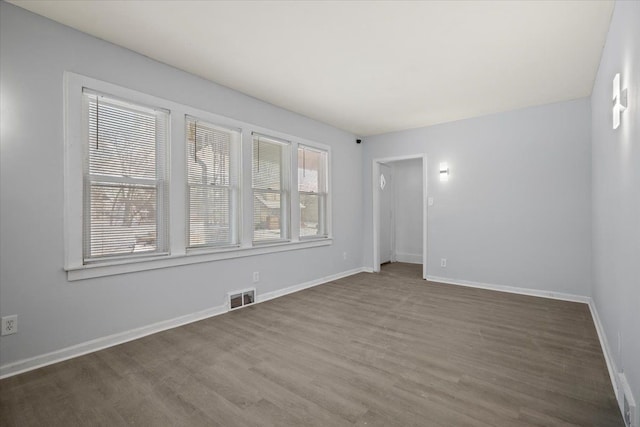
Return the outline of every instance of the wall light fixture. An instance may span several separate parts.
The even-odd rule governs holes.
[[[614,76],[613,83],[613,92],[612,96],[613,104],[612,108],[613,120],[613,130],[617,129],[620,125],[622,112],[626,110],[628,105],[628,92],[626,88],[621,90],[620,74],[618,73]]]
[[[448,181],[449,175],[449,168],[447,163],[440,163],[439,171],[440,179],[441,182],[445,182]]]

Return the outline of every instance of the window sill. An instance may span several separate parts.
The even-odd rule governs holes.
[[[257,246],[245,248],[238,247],[215,250],[192,250],[185,254],[177,255],[171,255],[142,259],[135,259],[123,261],[84,265],[80,267],[66,268],[68,281],[73,281],[157,269],[207,262],[289,251],[331,245],[333,238],[321,238],[312,240],[306,239],[302,241],[264,244]]]

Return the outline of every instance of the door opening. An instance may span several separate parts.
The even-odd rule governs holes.
[[[392,158],[374,159],[372,171],[373,225],[373,270],[378,273],[382,264],[399,261],[422,265],[422,275],[426,280],[427,272],[427,162],[424,154]]]
[[[394,261],[395,231],[394,210],[395,212],[395,183],[393,177],[393,167],[387,164],[382,163],[379,165],[380,171],[379,185],[378,189],[380,196],[380,213],[379,242],[380,264],[390,263]]]

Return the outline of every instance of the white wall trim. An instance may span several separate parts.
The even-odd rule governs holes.
[[[423,258],[422,254],[416,254],[408,253],[396,252],[395,256],[398,262],[401,262],[415,264],[422,264],[423,260]]]
[[[592,298],[585,296],[556,292],[491,284],[433,276],[427,276],[428,281],[454,285],[484,289],[553,299],[574,302],[584,303],[588,305],[598,336],[615,396],[621,411],[622,409],[620,401],[619,380],[617,373],[618,371],[604,329],[594,302]]]
[[[15,375],[94,352],[153,334],[159,332],[201,320],[227,312],[227,305],[225,304],[182,316],[107,336],[88,341],[51,352],[29,358],[20,360],[4,365],[0,367],[0,379]]]
[[[296,285],[270,292],[259,294],[256,297],[256,302],[259,303],[267,301],[289,294],[313,287],[349,276],[363,272],[372,272],[362,267],[350,270],[306,282]]]
[[[577,295],[550,291],[499,285],[464,280],[433,276],[427,276],[427,280],[429,281],[462,286],[478,288],[511,293],[548,298],[581,303],[589,304],[590,298],[586,296]]]
[[[405,160],[418,159],[422,159],[422,173],[423,179],[422,183],[423,193],[423,211],[422,215],[423,227],[423,251],[421,264],[423,265],[423,278],[427,280],[428,254],[427,234],[428,232],[428,208],[427,203],[428,185],[427,162],[427,157],[426,153],[419,153],[410,155],[381,158],[376,158],[372,160],[372,166],[371,173],[372,185],[371,189],[372,193],[372,259],[372,272],[380,272],[380,266],[379,234],[380,224],[380,198],[377,189],[380,170],[380,164]]]
[[[229,311],[229,305],[225,304],[175,318],[162,321],[141,327],[95,339],[40,355],[20,360],[0,366],[0,379],[5,378],[77,357],[170,329],[223,314]],[[368,272],[367,268],[361,267],[324,277],[257,296],[256,302],[259,303],[315,286],[362,272]]]
[[[69,281],[73,281],[106,276],[185,265],[266,254],[333,245],[333,238],[320,238],[300,241],[290,241],[279,243],[263,244],[258,246],[246,248],[241,247],[207,251],[193,250],[184,255],[171,255],[121,261],[113,264],[107,263],[91,264],[67,270],[67,277]]]
[[[620,402],[618,378],[617,372],[618,372],[609,344],[594,301],[591,298],[588,304],[599,339],[606,363],[614,392],[619,405],[620,407]]]

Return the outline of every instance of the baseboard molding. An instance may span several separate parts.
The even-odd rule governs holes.
[[[229,309],[225,304],[197,312],[89,341],[44,354],[10,363],[0,367],[0,379],[5,378],[77,357],[170,329],[226,313]],[[534,296],[584,303],[588,304],[601,345],[616,398],[619,402],[617,370],[602,324],[593,300],[588,297],[569,294],[489,284],[434,276],[427,276],[427,280],[442,283]],[[267,293],[257,296],[257,303],[264,302],[289,294],[362,272],[372,273],[373,269],[369,267],[361,267]]]
[[[618,371],[602,324],[594,301],[590,297],[556,292],[506,286],[491,284],[433,276],[427,276],[427,280],[440,283],[477,288],[532,296],[548,298],[574,302],[584,303],[588,305],[597,333],[607,367],[613,389],[621,411],[622,409],[620,401]]]
[[[611,381],[617,401],[620,407],[619,385],[617,372],[618,372],[609,344],[594,301],[591,298],[589,302],[589,307],[594,323],[599,339],[604,356]]]
[[[15,375],[49,365],[67,360],[150,335],[159,332],[177,327],[221,314],[227,312],[227,305],[222,305],[197,312],[152,324],[88,341],[44,354],[10,363],[0,367],[0,379]]]
[[[320,285],[329,282],[353,275],[359,273],[368,271],[363,267],[358,268],[327,276],[300,284],[278,290],[256,295],[256,302],[258,303],[263,302],[289,294]]]
[[[219,315],[228,312],[227,304],[204,310],[119,333],[99,338],[44,354],[6,364],[0,367],[0,379],[5,378],[84,355],[170,329]],[[367,271],[364,267],[346,271],[257,296],[257,303],[266,301],[315,286],[355,274]]]
[[[470,287],[505,292],[517,294],[533,296],[589,304],[591,299],[586,296],[534,289],[515,287],[500,285],[490,284],[478,282],[440,277],[428,275],[426,280],[430,281],[454,285]]]
[[[416,254],[408,253],[396,252],[396,261],[401,262],[415,264],[421,264],[423,263],[423,259],[422,254]]]

